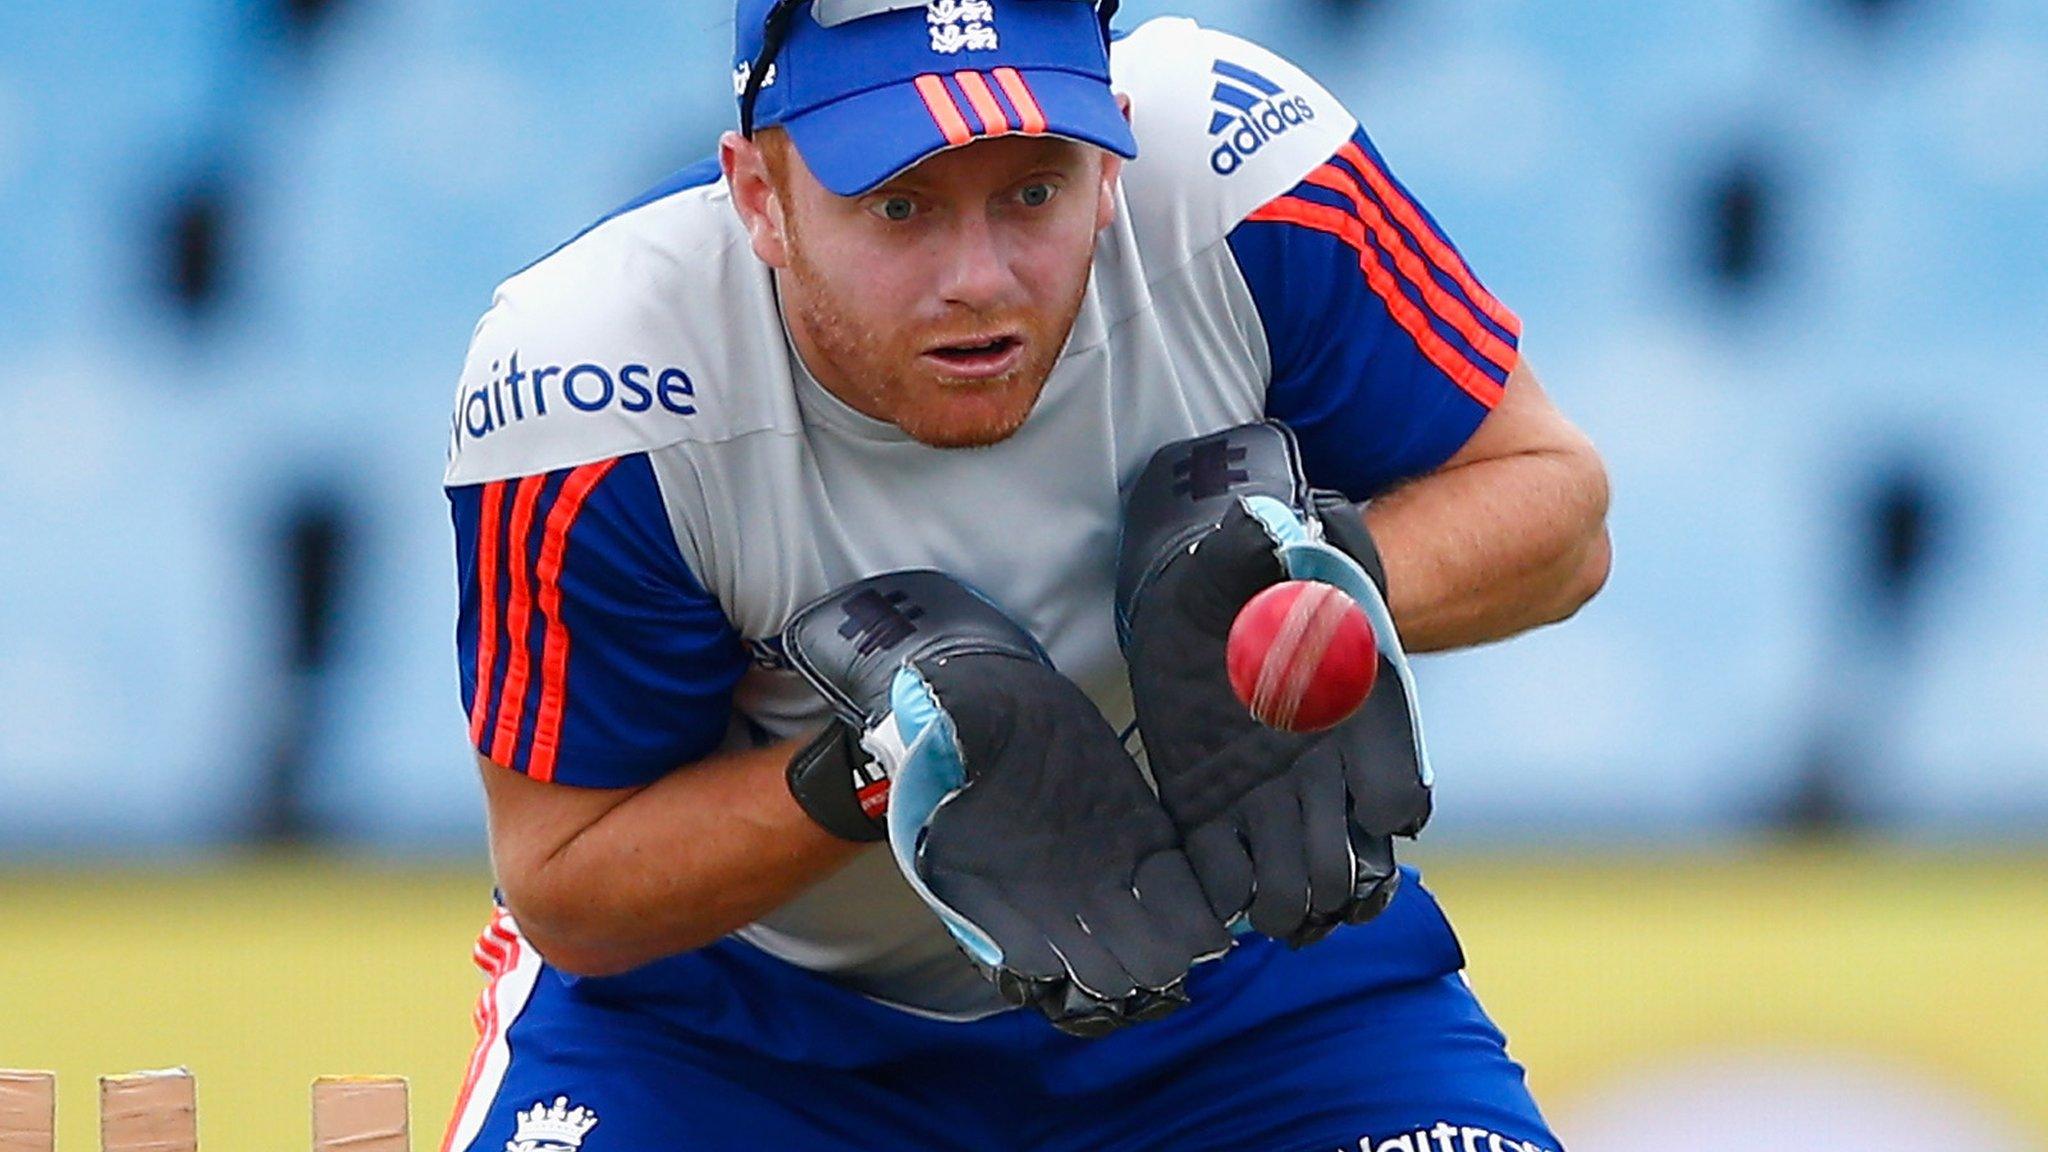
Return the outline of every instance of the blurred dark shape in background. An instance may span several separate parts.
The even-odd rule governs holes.
[[[1874,761],[1894,734],[1895,703],[1906,696],[1905,680],[1919,636],[1919,611],[1930,571],[1937,566],[1948,543],[1948,496],[1932,471],[1916,459],[1902,456],[1880,463],[1859,494],[1851,514],[1856,529],[1852,595],[1841,602],[1832,666],[1823,678],[1822,712],[1808,756],[1799,766],[1777,822],[1786,833],[1815,836],[1838,835],[1863,822],[1863,806]]]
[[[326,667],[332,654],[340,579],[347,553],[349,529],[337,501],[328,494],[306,496],[287,516],[281,542],[286,565],[286,586],[289,595],[288,666],[296,673],[315,673]]]
[[[1701,252],[1710,281],[1732,296],[1746,296],[1760,288],[1779,263],[1780,183],[1773,169],[1758,155],[1737,151],[1723,168],[1709,175],[1702,198],[1700,218]]]
[[[344,7],[342,0],[277,0],[286,29],[302,39],[308,39],[317,34],[338,9]]]
[[[287,492],[270,510],[266,546],[277,590],[281,645],[266,748],[245,824],[245,840],[257,846],[301,845],[318,838],[321,831],[311,809],[312,769],[341,610],[349,598],[344,586],[351,576],[355,519],[342,500],[315,476]],[[179,314],[197,329],[225,310],[233,293],[233,271],[245,245],[244,221],[262,207],[246,201],[258,148],[253,143],[285,89],[300,82],[298,70],[344,5],[341,0],[253,0],[236,32],[247,52],[226,54],[212,85],[218,95],[201,137],[213,142],[210,167],[176,187],[164,205],[168,290]]]
[[[1919,467],[1901,462],[1878,482],[1868,502],[1867,531],[1874,545],[1865,565],[1872,592],[1871,603],[1888,615],[1891,627],[1906,632],[1910,623],[1908,610],[1924,582],[1934,546],[1939,542],[1941,503],[1932,478]]]
[[[203,137],[217,142],[215,164],[177,184],[165,199],[162,215],[163,282],[177,313],[191,325],[202,325],[221,312],[232,287],[232,270],[242,245],[241,227],[248,216],[241,189],[248,183],[235,175],[247,167],[245,140],[255,132],[276,94],[270,85],[239,75],[219,75],[214,88],[232,97],[217,102]],[[240,33],[258,53],[251,58],[229,54],[224,69],[260,72],[262,58],[281,45],[288,62],[296,63],[311,53],[320,33],[331,26],[337,13],[346,6],[343,0],[260,0],[247,14]]]
[[[1829,0],[1829,6],[1857,20],[1874,27],[1885,25],[1915,5],[1913,0]]]
[[[1305,6],[1311,19],[1317,23],[1325,34],[1351,33],[1368,21],[1386,16],[1399,5],[1399,0],[1306,0]]]
[[[235,241],[235,226],[242,218],[225,179],[210,173],[187,181],[168,196],[161,215],[162,286],[170,298],[174,312],[192,326],[202,325],[218,314],[227,291],[229,256]]]
[[[345,589],[353,568],[355,518],[333,492],[307,491],[286,507],[273,536],[279,567],[277,584],[283,595],[278,608],[286,617],[283,671],[274,700],[272,741],[249,825],[249,841],[265,846],[300,845],[315,839],[320,832],[310,809],[314,737],[336,649],[336,636],[347,602]]]

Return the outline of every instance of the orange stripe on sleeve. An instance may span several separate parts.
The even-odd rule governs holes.
[[[1360,263],[1374,292],[1380,296],[1399,326],[1414,339],[1426,358],[1472,398],[1490,410],[1499,404],[1505,389],[1435,332],[1428,318],[1404,293],[1367,243],[1364,223],[1341,209],[1285,195],[1252,213],[1247,219],[1256,222],[1282,222],[1310,228],[1339,238],[1360,254]]]
[[[617,463],[616,458],[575,468],[566,480],[546,523],[538,567],[540,608],[546,619],[542,661],[543,671],[542,688],[527,770],[528,777],[543,782],[553,780],[566,701],[566,683],[571,639],[562,617],[560,580],[567,548],[567,537],[591,492]]]
[[[1477,351],[1503,370],[1512,372],[1518,361],[1518,352],[1479,320],[1465,303],[1444,290],[1416,251],[1364,193],[1353,176],[1339,165],[1327,164],[1306,176],[1304,182],[1339,194],[1349,200],[1368,230],[1379,239],[1380,245],[1390,253],[1403,277],[1418,288],[1427,306],[1462,335]]]
[[[993,75],[1017,111],[1021,121],[1021,131],[1027,135],[1040,135],[1047,132],[1049,125],[1047,118],[1024,77],[1015,68],[1003,67],[994,70]]]
[[[508,665],[499,704],[498,717],[490,755],[500,765],[513,767],[530,673],[530,631],[532,608],[527,553],[535,507],[547,477],[538,475],[523,478],[516,487],[506,550],[506,565],[511,578],[506,613],[505,639],[508,651]]]
[[[477,563],[479,630],[475,675],[475,687],[470,716],[470,738],[473,746],[482,749],[492,699],[497,649],[497,599],[498,541],[502,513],[503,481],[486,483],[482,496],[477,545]]]
[[[1364,176],[1375,192],[1389,207],[1396,219],[1416,236],[1433,262],[1455,281],[1486,315],[1517,338],[1521,335],[1520,320],[1480,284],[1460,255],[1437,236],[1414,203],[1398,189],[1384,171],[1352,140],[1339,150],[1339,155],[1354,165]]]
[[[950,144],[956,146],[969,142],[974,136],[952,95],[940,77],[935,74],[926,74],[918,77],[914,83],[928,110]]]
[[[955,72],[955,78],[967,96],[972,109],[983,125],[982,135],[1004,135],[1013,129],[1010,120],[986,80],[980,73],[972,71]]]

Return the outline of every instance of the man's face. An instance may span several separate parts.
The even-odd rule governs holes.
[[[728,138],[728,167],[758,255],[779,270],[784,314],[807,365],[829,389],[858,411],[895,425],[921,443],[937,447],[984,446],[1004,441],[1024,425],[1064,347],[1088,281],[1098,233],[1113,220],[1117,157],[1088,146],[1052,138],[1004,137],[942,152],[865,196],[842,198],[827,192],[784,139],[763,139],[764,187],[749,189],[744,159],[734,168],[735,138]]]

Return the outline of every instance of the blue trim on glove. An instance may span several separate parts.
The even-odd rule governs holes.
[[[1276,545],[1276,553],[1291,579],[1327,583],[1349,594],[1364,609],[1381,653],[1387,658],[1403,686],[1415,744],[1419,776],[1426,787],[1434,784],[1415,681],[1397,630],[1379,587],[1353,557],[1319,539],[1320,533],[1284,502],[1257,494],[1241,499],[1245,510],[1261,523]]]
[[[890,847],[900,871],[914,890],[974,959],[993,968],[1003,965],[1003,952],[982,929],[956,912],[932,891],[916,864],[925,828],[939,808],[965,788],[966,773],[953,721],[918,670],[905,663],[896,674],[890,692],[892,715],[885,723],[894,723],[907,753],[894,771],[887,821]]]

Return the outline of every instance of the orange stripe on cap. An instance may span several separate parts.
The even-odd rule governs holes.
[[[514,768],[518,738],[531,671],[530,632],[532,606],[526,552],[536,504],[547,477],[540,475],[523,478],[516,487],[505,561],[512,581],[507,605],[505,635],[509,658],[490,755],[497,764]]]
[[[491,701],[497,651],[497,607],[498,540],[501,524],[504,482],[498,481],[484,485],[478,530],[477,561],[479,636],[476,658],[475,687],[470,716],[470,737],[472,745],[480,751],[486,749],[485,736]]]
[[[1348,200],[1369,231],[1392,257],[1402,276],[1418,290],[1426,305],[1461,335],[1487,359],[1505,371],[1512,371],[1518,360],[1518,352],[1482,323],[1467,304],[1444,290],[1416,250],[1363,191],[1354,175],[1333,162],[1309,174],[1304,182],[1336,193]]]
[[[956,72],[954,77],[967,97],[973,110],[982,123],[982,135],[992,136],[1006,134],[1012,130],[1013,126],[986,79],[979,72],[969,71]]]
[[[931,115],[950,145],[957,146],[969,142],[975,135],[967,123],[950,91],[936,73],[918,76],[915,85]]]
[[[1354,139],[1343,146],[1338,154],[1359,169],[1380,199],[1386,202],[1393,215],[1418,238],[1432,261],[1455,281],[1487,316],[1517,338],[1522,334],[1520,320],[1480,284],[1460,255],[1436,235],[1414,203],[1395,186],[1388,174],[1367,155]]]
[[[591,493],[617,463],[616,458],[575,468],[565,481],[547,521],[538,565],[539,603],[546,620],[542,662],[543,676],[541,695],[526,775],[539,782],[553,780],[566,702],[570,635],[562,617],[560,580],[566,553],[568,535]]]
[[[1367,242],[1364,223],[1341,209],[1285,195],[1250,214],[1248,222],[1278,222],[1299,225],[1337,237],[1360,254],[1360,264],[1373,291],[1382,299],[1395,321],[1413,339],[1426,358],[1472,398],[1491,411],[1504,396],[1504,387],[1436,333],[1427,316],[1405,295]]]
[[[1050,123],[1023,76],[1014,68],[1004,67],[993,70],[993,75],[1017,111],[1021,122],[1021,131],[1027,135],[1040,135],[1047,132]]]

